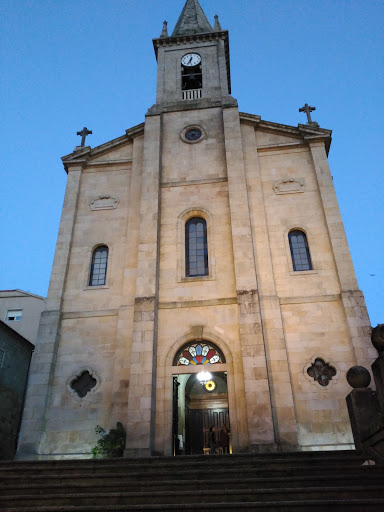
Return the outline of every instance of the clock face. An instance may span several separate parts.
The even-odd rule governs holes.
[[[187,67],[199,65],[201,61],[201,59],[200,55],[193,53],[192,53],[184,56],[181,61],[184,67],[185,66]]]

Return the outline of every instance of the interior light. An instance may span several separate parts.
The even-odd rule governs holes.
[[[201,372],[197,374],[197,378],[200,382],[203,385],[207,384],[206,383],[212,379],[212,375],[208,372]]]

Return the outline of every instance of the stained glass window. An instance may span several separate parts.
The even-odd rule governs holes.
[[[185,139],[192,142],[199,140],[202,136],[202,131],[198,128],[194,128],[187,130],[185,133]]]
[[[186,268],[186,277],[192,277],[209,275],[208,262],[207,228],[205,219],[199,217],[195,217],[188,220],[186,224],[185,231]]]
[[[288,234],[292,261],[294,271],[299,271],[312,270],[312,266],[310,254],[306,234],[302,231],[298,230],[294,230]]]
[[[96,286],[105,285],[106,281],[106,276],[108,256],[108,246],[100,246],[95,249],[93,254],[90,275],[89,286]]]
[[[198,343],[192,343],[184,346],[175,359],[174,365],[180,366],[197,365],[208,365],[212,364],[225,363],[225,359],[220,350],[207,342],[202,341]]]

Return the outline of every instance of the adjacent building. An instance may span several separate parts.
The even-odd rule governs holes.
[[[0,290],[0,320],[5,323],[14,330],[33,344],[35,344],[41,314],[45,307],[46,298],[18,289],[13,290]]]
[[[10,460],[14,457],[16,450],[26,387],[31,356],[34,348],[32,343],[16,332],[4,322],[0,321],[0,460]]]

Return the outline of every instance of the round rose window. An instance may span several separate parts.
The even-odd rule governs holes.
[[[199,140],[202,136],[202,131],[198,128],[190,128],[192,129],[188,129],[185,133],[185,139],[191,142],[193,142]]]

